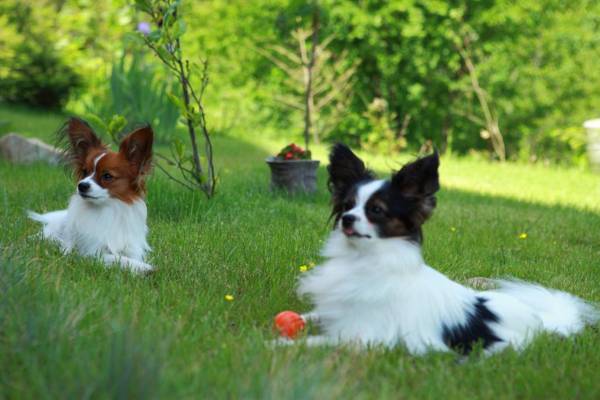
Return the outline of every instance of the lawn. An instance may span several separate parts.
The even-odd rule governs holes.
[[[148,198],[151,253],[150,261],[159,271],[147,277],[136,277],[115,268],[107,269],[94,260],[61,254],[56,247],[35,237],[39,227],[25,218],[25,210],[47,211],[64,207],[75,186],[63,169],[44,166],[12,166],[0,161],[0,199],[2,203],[0,241],[0,398],[36,399],[51,398],[410,398],[600,398],[600,330],[592,328],[569,340],[545,335],[520,354],[510,350],[487,359],[475,354],[464,362],[451,354],[433,354],[416,359],[402,349],[357,351],[349,348],[270,347],[273,315],[286,308],[304,312],[310,305],[297,298],[294,290],[300,265],[319,261],[318,252],[330,228],[327,220],[329,212],[324,164],[319,173],[319,191],[315,197],[289,197],[268,192],[268,172],[263,158],[283,143],[266,138],[250,142],[241,135],[214,138],[220,179],[217,196],[210,201],[173,183],[156,170],[150,181]],[[425,229],[424,255],[429,264],[460,281],[475,276],[514,276],[572,292],[592,301],[600,301],[600,177],[585,171],[513,164],[499,165],[472,159],[442,158],[440,205]],[[63,116],[0,107],[0,120],[9,121],[11,130],[48,139]],[[406,160],[367,156],[368,163],[383,175]],[[319,147],[315,153],[325,163],[326,149]]]

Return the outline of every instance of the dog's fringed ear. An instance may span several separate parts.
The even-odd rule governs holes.
[[[104,147],[101,142],[88,123],[78,118],[72,117],[65,125],[64,130],[68,139],[69,144],[68,149],[69,157],[74,164],[78,168],[82,167],[88,154],[91,149]]]
[[[419,209],[420,217],[424,220],[428,218],[432,213],[436,205],[435,193],[440,189],[438,172],[439,164],[439,156],[437,151],[432,154],[405,165],[401,170],[394,174],[391,181],[393,188],[405,197],[411,198],[417,202]]]
[[[333,196],[333,215],[339,214],[343,207],[342,205],[349,190],[358,182],[375,178],[374,174],[366,168],[364,162],[357,157],[346,145],[339,143],[332,148],[329,158],[330,163],[327,169],[329,174],[328,187]]]
[[[136,172],[140,175],[145,175],[150,171],[152,162],[153,132],[152,128],[148,125],[137,129],[124,137],[120,145],[120,151],[130,163],[130,164],[136,168]]]

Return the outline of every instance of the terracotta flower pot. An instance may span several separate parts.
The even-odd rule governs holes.
[[[271,170],[271,189],[282,189],[290,193],[299,193],[297,192],[314,193],[317,189],[317,170],[320,163],[318,160],[284,160],[273,157],[268,157],[266,161]]]

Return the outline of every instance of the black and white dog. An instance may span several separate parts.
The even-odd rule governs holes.
[[[333,214],[336,224],[322,252],[326,261],[301,277],[299,295],[308,295],[315,305],[314,310],[302,317],[320,323],[322,336],[308,336],[307,344],[357,343],[363,345],[405,346],[412,354],[422,354],[431,351],[456,351],[468,354],[479,341],[488,354],[510,347],[522,350],[538,332],[547,331],[566,336],[579,332],[588,324],[599,321],[598,308],[570,294],[519,281],[497,280],[498,289],[479,292],[454,282],[425,263],[421,254],[422,226],[431,215],[436,205],[435,193],[439,190],[438,170],[439,159],[436,153],[406,165],[388,180],[378,180],[346,145],[337,144],[332,150],[328,169],[330,189],[333,195]]]

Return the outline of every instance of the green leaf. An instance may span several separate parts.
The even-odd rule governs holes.
[[[167,49],[161,46],[157,46],[159,47],[156,47],[156,50],[160,56],[162,58],[166,60],[171,60],[173,57],[173,55],[167,51]]]
[[[184,116],[187,112],[184,102],[181,99],[171,92],[167,92],[167,95],[169,99],[180,111]]]
[[[175,154],[180,161],[184,160],[185,152],[185,147],[183,143],[179,138],[175,137],[172,142],[172,147]]]
[[[137,32],[128,32],[124,34],[123,39],[123,40],[125,44],[144,45],[145,43],[144,39],[141,33]]]
[[[147,35],[147,39],[151,42],[157,42],[162,38],[162,34],[163,34],[161,29],[156,29],[158,30],[154,30]]]
[[[152,9],[152,6],[150,1],[148,0],[135,0],[135,7],[139,10],[143,12],[150,13]]]
[[[107,124],[103,121],[101,117],[95,114],[91,113],[87,114],[86,115],[86,119],[93,125],[100,128],[102,131],[108,133],[108,129]]]
[[[111,119],[108,125],[108,130],[112,137],[115,138],[121,130],[125,127],[127,123],[127,119],[123,116],[118,114],[115,114]]]
[[[174,1],[169,7],[164,14],[163,19],[163,26],[165,27],[169,27],[176,21],[178,17],[176,14],[176,12],[179,6],[179,1]]]
[[[175,25],[174,23],[171,33],[173,38],[175,39],[179,38],[185,33],[186,29],[186,25],[184,21],[180,19],[179,19]]]

